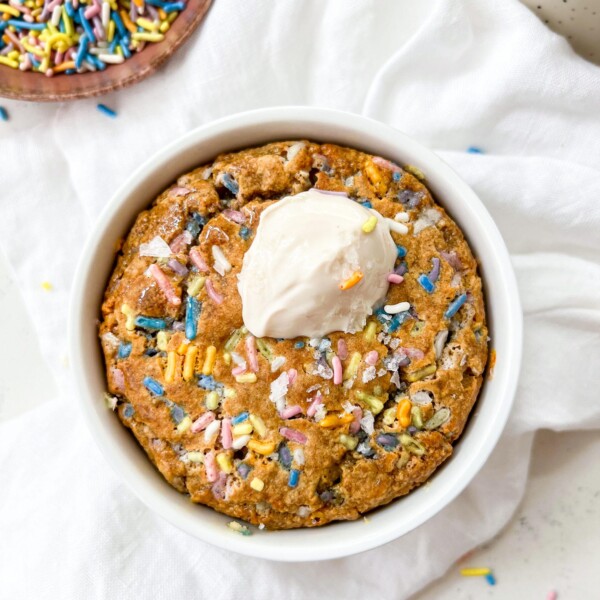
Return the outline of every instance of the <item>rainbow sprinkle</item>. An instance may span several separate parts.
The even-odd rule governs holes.
[[[41,73],[49,77],[59,74],[69,75],[106,69],[110,65],[121,64],[135,53],[142,51],[147,43],[157,43],[163,41],[174,20],[186,6],[186,1],[168,2],[157,0],[10,0],[0,3],[0,64],[10,68]],[[104,110],[98,105],[99,110],[112,117],[116,116],[110,109]]]
[[[107,116],[111,118],[115,118],[117,117],[117,113],[116,112],[105,105],[101,103],[97,105],[97,109],[101,112]]]
[[[4,121],[8,121],[9,120],[9,116],[7,111],[4,107],[0,106],[0,120]]]

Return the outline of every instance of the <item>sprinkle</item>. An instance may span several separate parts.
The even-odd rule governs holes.
[[[466,149],[467,153],[476,154],[484,154],[484,151],[480,148],[475,146],[471,146]]]
[[[188,296],[186,303],[185,330],[187,340],[194,340],[197,335],[197,323],[202,307],[202,303],[192,296]]]
[[[117,117],[117,113],[113,110],[106,106],[106,105],[100,103],[97,105],[97,109],[101,112],[107,116],[111,118],[115,118]]]
[[[235,376],[236,382],[241,383],[254,383],[257,381],[257,377],[255,373],[246,373]]]
[[[177,254],[185,250],[185,249],[192,241],[192,236],[189,231],[185,230],[172,241],[170,245],[170,249],[173,254]],[[180,194],[175,193],[178,190],[185,190],[185,192],[189,192],[184,188],[174,188],[170,190],[170,193],[176,196]]]
[[[205,360],[202,369],[202,375],[211,375],[216,361],[216,351],[217,353],[216,347],[211,345],[212,346],[207,347],[206,352]]]
[[[343,380],[346,381],[351,379],[355,377],[358,371],[358,368],[362,359],[362,355],[358,352],[354,352],[352,355],[343,375]]]
[[[467,294],[463,293],[450,303],[445,313],[444,312],[444,317],[448,319],[453,317],[463,305],[467,299]]]
[[[164,394],[164,390],[160,383],[151,377],[148,376],[143,379],[143,384],[149,392],[157,396],[161,396]]]
[[[211,412],[207,412],[202,415],[195,421],[192,423],[191,430],[194,434],[204,430],[211,423],[215,420],[215,413]]]
[[[208,278],[205,283],[206,289],[209,296],[213,302],[218,305],[222,304],[224,300],[223,296],[215,290],[213,282]]]
[[[207,425],[204,432],[204,441],[207,443],[212,443],[216,438],[219,432],[221,424],[221,421],[217,420],[214,420]]]
[[[7,111],[4,107],[0,106],[0,120],[4,121],[8,121],[9,120],[9,116]]]
[[[361,205],[366,208],[369,209],[373,208],[373,206],[371,202],[369,201],[363,201],[365,202],[360,202]]]
[[[390,273],[387,277],[387,281],[390,283],[395,284],[399,284],[401,283],[405,280],[402,276],[395,273]]]
[[[385,312],[389,314],[396,314],[404,312],[410,310],[410,303],[406,302],[401,302],[394,305],[385,305],[384,308]]]
[[[287,359],[283,356],[277,356],[272,360],[271,365],[271,372],[273,373],[277,371],[285,364],[286,360]]]
[[[241,413],[231,419],[231,424],[233,425],[237,425],[249,419],[249,412],[245,411]]]
[[[128,342],[122,342],[119,346],[118,350],[117,355],[119,359],[124,359],[129,357],[131,353],[132,349],[132,343]]]
[[[233,439],[233,435],[232,430],[231,423],[230,419],[223,419],[221,429],[221,444],[224,449],[230,449],[232,445]]]
[[[404,398],[398,403],[397,407],[396,418],[398,419],[399,423],[402,428],[407,428],[411,423],[411,413],[412,403],[408,398]]]
[[[239,186],[238,184],[229,173],[223,173],[220,179],[223,184],[233,195],[237,196],[239,190]]]
[[[434,285],[426,274],[421,274],[417,279],[419,283],[428,293],[432,293],[435,289]]]
[[[207,454],[205,456],[204,463],[208,482],[214,482],[217,480],[218,476],[215,458],[214,451],[212,450]]]
[[[247,240],[251,236],[252,230],[246,226],[242,226],[240,229],[239,234],[242,239]]]
[[[288,486],[292,488],[295,488],[298,484],[300,473],[300,471],[296,469],[291,469],[290,472],[288,482]]]
[[[187,459],[191,462],[197,464],[203,464],[204,462],[204,455],[202,452],[198,451],[192,451],[187,453]]]
[[[336,385],[341,385],[343,381],[343,373],[342,364],[340,358],[336,355],[332,357],[333,375],[333,383]]]
[[[297,341],[296,343],[295,341],[294,348],[296,349],[300,349],[304,348],[305,344],[305,342],[301,341]]]
[[[254,477],[250,483],[250,487],[254,490],[258,492],[261,492],[264,488],[265,485],[263,480],[259,479],[261,478]]]
[[[362,227],[362,231],[365,233],[371,233],[375,228],[377,224],[378,220],[376,216],[372,215],[363,223]]]
[[[251,467],[247,464],[243,462],[240,462],[237,466],[237,470],[243,480],[245,480],[247,477],[251,469]]]
[[[459,571],[462,576],[485,576],[491,573],[491,569],[487,568],[464,568]]]
[[[297,405],[287,407],[280,411],[280,417],[285,420],[290,419],[302,413],[301,407]]]
[[[376,415],[380,413],[383,409],[384,405],[382,401],[375,396],[372,395],[358,389],[355,393],[357,399],[362,401],[366,403],[369,407],[372,413]]]
[[[395,233],[402,234],[402,235],[407,234],[409,230],[407,226],[402,223],[396,221],[388,218],[385,219],[385,220],[390,230]]]
[[[232,267],[231,263],[228,261],[220,247],[216,245],[211,246],[211,250],[214,260],[214,269],[223,277],[227,272],[231,271]]]
[[[170,304],[177,306],[181,305],[181,300],[177,294],[174,287],[169,279],[156,263],[153,263],[148,269],[149,273],[155,280],[158,286],[164,294]]]
[[[389,450],[393,449],[398,446],[399,442],[396,436],[389,434],[378,434],[375,439],[376,443],[385,448],[383,449]]]
[[[290,428],[286,427],[283,427],[279,429],[280,434],[287,439],[301,444],[306,444],[308,437],[301,432],[295,429]]]
[[[258,357],[256,345],[256,338],[252,335],[248,335],[245,341],[246,353],[248,358],[248,362],[252,371],[257,373],[259,369],[258,361]]]
[[[344,291],[349,289],[353,287],[361,281],[363,277],[363,273],[360,271],[355,271],[349,278],[342,282],[339,286],[340,290]]]
[[[423,379],[435,373],[437,369],[436,364],[432,364],[424,367],[416,371],[406,374],[405,377],[406,381],[412,383]]]
[[[248,528],[248,527],[239,523],[235,521],[231,521],[227,526],[232,530],[245,536],[249,536],[253,534],[252,533]]]
[[[233,465],[230,458],[228,454],[224,453],[219,453],[216,458],[217,463],[222,472],[228,474],[232,473],[233,469]]]
[[[354,419],[354,415],[345,414],[341,416],[329,414],[319,422],[319,426],[323,428],[330,429],[343,426],[351,423]]]
[[[400,212],[399,212],[395,215],[394,220],[398,222],[408,222],[410,218],[408,213],[403,211],[402,211]]]
[[[316,413],[319,406],[322,405],[322,395],[318,391],[314,398],[307,410],[307,416],[311,418],[315,416]]]
[[[254,430],[261,438],[265,436],[267,432],[266,427],[262,418],[254,414],[250,414],[249,419],[252,425]]]
[[[439,276],[440,270],[440,259],[436,257],[432,258],[432,260],[433,265],[432,269],[428,275],[428,278],[430,282],[435,283],[437,280]]]
[[[191,381],[194,377],[195,367],[199,349],[196,345],[189,345],[186,350],[183,369],[183,379],[186,381]]]
[[[496,585],[496,580],[494,575],[492,574],[494,573],[487,573],[489,574],[485,575],[485,578],[489,585],[493,586]]]
[[[217,409],[219,405],[219,396],[217,392],[213,390],[208,393],[205,400],[205,405],[207,409],[212,411]]]
[[[237,450],[239,450],[245,447],[250,439],[250,435],[243,435],[236,437],[233,441],[232,445],[232,449]]]
[[[166,329],[166,323],[165,319],[159,318],[149,317],[140,315],[135,317],[134,322],[135,326],[150,330],[162,330]]]
[[[407,171],[413,175],[418,179],[422,181],[426,179],[425,175],[420,169],[413,165],[405,165],[404,167],[405,171]]]
[[[364,335],[365,341],[370,342],[372,342],[375,338],[375,336],[377,328],[377,324],[375,321],[371,320],[367,326],[365,330]]]
[[[252,424],[248,421],[235,425],[232,430],[234,436],[247,435],[252,433],[253,429]]]
[[[192,262],[201,273],[209,273],[210,269],[208,265],[200,253],[197,247],[192,247],[189,253],[189,257]]]
[[[269,442],[265,441],[261,442],[256,440],[250,440],[247,445],[250,450],[257,453],[262,455],[267,456],[273,453],[275,449],[275,445],[273,442]]]
[[[557,600],[558,596],[556,591],[553,590],[549,592],[547,596],[547,600]]]

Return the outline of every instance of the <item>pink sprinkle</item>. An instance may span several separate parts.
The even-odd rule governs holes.
[[[373,366],[378,362],[379,356],[377,351],[373,350],[373,351],[368,352],[366,356],[365,357],[365,362],[370,365]]]
[[[97,5],[93,5],[91,6],[85,10],[84,14],[85,18],[89,20],[90,19],[100,13],[100,7]]]
[[[225,209],[222,214],[225,218],[238,224],[242,224],[245,223],[246,219],[245,215],[239,211],[231,209]]]
[[[195,247],[190,250],[189,256],[192,261],[199,271],[203,273],[209,273],[210,269],[208,265],[200,253],[197,247]]]
[[[123,371],[119,369],[111,366],[111,372],[113,379],[114,386],[117,391],[125,391],[125,384]]]
[[[381,157],[376,156],[371,159],[374,163],[383,168],[389,170],[393,172],[399,172],[401,171],[400,167],[392,162]]]
[[[216,304],[222,304],[224,299],[222,295],[215,290],[214,285],[210,279],[206,279],[205,285],[208,295]]]
[[[192,234],[186,230],[174,239],[170,245],[171,252],[174,254],[181,252],[192,242]]]
[[[302,413],[302,410],[300,406],[296,405],[288,407],[287,407],[282,411],[280,413],[280,417],[283,419],[289,419],[297,415]]]
[[[352,411],[354,418],[352,423],[350,424],[349,431],[351,434],[355,434],[359,432],[360,428],[360,422],[362,418],[362,410],[359,406]]]
[[[253,335],[249,335],[246,339],[245,343],[248,360],[250,367],[250,369],[256,373],[259,369],[258,360],[257,350],[255,341],[255,337]]]
[[[288,375],[289,386],[290,385],[291,385],[295,382],[298,373],[296,369],[292,368],[287,371]]]
[[[338,340],[337,349],[338,349],[337,353],[340,359],[341,360],[345,360],[348,356],[348,351],[346,342],[343,338]]]
[[[246,372],[246,368],[242,366],[237,366],[233,368],[231,372],[234,377],[244,374]]]
[[[178,196],[187,195],[191,191],[187,188],[178,186],[171,189],[169,192],[171,195]]]
[[[215,414],[212,412],[207,412],[202,415],[192,424],[191,429],[192,433],[197,433],[203,431],[211,422],[215,420]]]
[[[399,284],[403,282],[404,281],[404,277],[395,273],[390,273],[387,277],[387,281],[390,283],[395,284]]]
[[[406,356],[412,359],[416,360],[420,360],[424,358],[424,354],[420,349],[414,348],[406,348],[400,347],[396,352],[400,351],[404,352]]]
[[[333,382],[336,386],[342,384],[343,378],[343,374],[342,365],[339,357],[336,355],[332,357],[333,375]]]
[[[205,465],[207,480],[210,482],[216,482],[218,475],[217,469],[214,452],[212,449],[208,454],[205,455],[204,463]]]
[[[550,591],[547,596],[547,600],[557,600],[558,596],[556,591],[552,590],[554,591]]]
[[[291,441],[293,441],[304,445],[307,441],[307,437],[301,432],[295,429],[285,427],[281,427],[279,431],[281,435]]]
[[[171,282],[157,264],[153,263],[148,269],[150,274],[156,281],[158,286],[164,294],[167,299],[167,301],[176,306],[181,305],[181,300],[177,294]]]
[[[322,396],[320,392],[316,392],[314,399],[307,410],[307,416],[310,417],[314,417],[316,413],[318,408],[322,403]]]
[[[231,424],[231,420],[227,418],[222,420],[221,435],[221,442],[224,449],[230,449],[232,445],[233,439]]]
[[[462,263],[456,252],[453,251],[449,253],[445,252],[440,252],[441,257],[449,264],[453,267],[455,271],[460,271],[463,267]]]

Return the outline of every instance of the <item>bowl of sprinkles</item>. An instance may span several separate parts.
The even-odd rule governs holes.
[[[0,4],[0,95],[8,98],[33,101],[63,101],[100,95],[117,90],[141,80],[153,72],[185,42],[203,18],[210,6],[211,0],[67,0],[3,0]]]
[[[359,116],[323,109],[292,107],[260,110],[228,117],[188,133],[142,165],[110,200],[83,252],[73,289],[69,341],[84,418],[107,460],[149,507],[191,535],[226,549],[271,560],[302,561],[337,558],[371,549],[402,536],[438,513],[466,487],[492,452],[510,412],[520,366],[522,334],[521,309],[509,255],[494,223],[475,193],[435,154],[388,126]]]

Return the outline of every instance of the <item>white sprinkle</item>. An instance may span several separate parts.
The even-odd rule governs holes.
[[[158,258],[169,258],[171,255],[171,251],[169,246],[162,237],[156,236],[148,243],[142,243],[139,248],[139,255]]]
[[[293,457],[294,461],[297,465],[301,466],[305,464],[305,456],[304,452],[302,448],[296,448],[293,453]]]
[[[432,402],[432,398],[429,393],[423,390],[421,390],[414,393],[410,396],[410,399],[413,404],[421,405],[426,405]]]
[[[215,420],[210,423],[206,428],[204,434],[204,441],[207,443],[212,443],[218,434],[220,429],[221,421],[219,420]]]
[[[287,150],[287,160],[290,161],[294,159],[295,157],[305,145],[303,142],[299,142],[292,144]]]
[[[102,341],[106,344],[114,349],[118,347],[120,345],[120,341],[118,337],[116,336],[111,332],[108,332],[102,335]]]
[[[95,66],[93,64],[86,60],[83,60],[82,62],[82,66],[89,71],[95,72],[97,70]]]
[[[399,372],[397,371],[395,371],[392,376],[390,380],[398,389],[401,385],[399,377]]]
[[[234,450],[238,450],[246,446],[248,442],[250,439],[250,435],[243,435],[234,439],[232,443],[232,447]]]
[[[264,523],[260,523],[258,526],[259,531],[260,530],[264,530],[265,528],[265,527]]]
[[[58,27],[60,23],[60,21],[62,14],[62,10],[61,6],[56,6],[53,10],[51,18],[51,22],[53,26]]]
[[[374,417],[371,412],[367,410],[368,411],[364,411],[363,416],[360,421],[360,426],[362,430],[370,436],[374,431]]]
[[[271,365],[271,372],[275,372],[281,368],[286,361],[286,358],[283,356],[277,356],[272,360]]]
[[[326,408],[324,404],[319,404],[316,411],[315,416],[315,421],[318,422],[325,418],[326,414]]]
[[[389,343],[390,348],[394,350],[395,350],[399,347],[400,343],[400,340],[397,338],[393,338]]]
[[[386,217],[386,221],[388,225],[390,230],[396,233],[401,234],[407,234],[409,230],[407,226],[394,220],[387,218]]]
[[[315,384],[307,389],[306,392],[309,394],[316,390],[321,389],[322,385],[320,384]]]
[[[104,1],[102,4],[101,18],[102,24],[105,29],[108,27],[110,19],[110,6],[109,2]]]
[[[375,366],[369,366],[368,368],[363,371],[362,378],[363,383],[367,383],[372,380],[376,377],[376,370]]]
[[[297,513],[299,517],[304,518],[308,517],[311,513],[311,509],[307,506],[300,506],[298,509]]]
[[[395,221],[400,222],[408,222],[410,217],[408,213],[406,212],[399,212],[394,216]]]
[[[239,353],[232,351],[230,354],[233,360],[237,367],[238,366],[242,367],[245,369],[247,368],[247,364],[243,357]]]
[[[211,248],[212,254],[215,261],[213,266],[216,271],[222,276],[223,276],[232,269],[230,262],[228,261],[220,247],[214,244]]]
[[[124,62],[124,57],[118,54],[108,54],[104,53],[106,54],[100,54],[98,57],[100,60],[108,64],[120,64]]]
[[[279,377],[270,384],[270,393],[269,398],[271,402],[275,403],[279,410],[280,405],[285,402],[285,397],[287,393],[289,384],[289,378],[288,373],[285,371],[279,375]]]
[[[384,308],[385,312],[392,314],[396,314],[410,310],[410,303],[406,302],[401,302],[394,305],[385,305]]]

